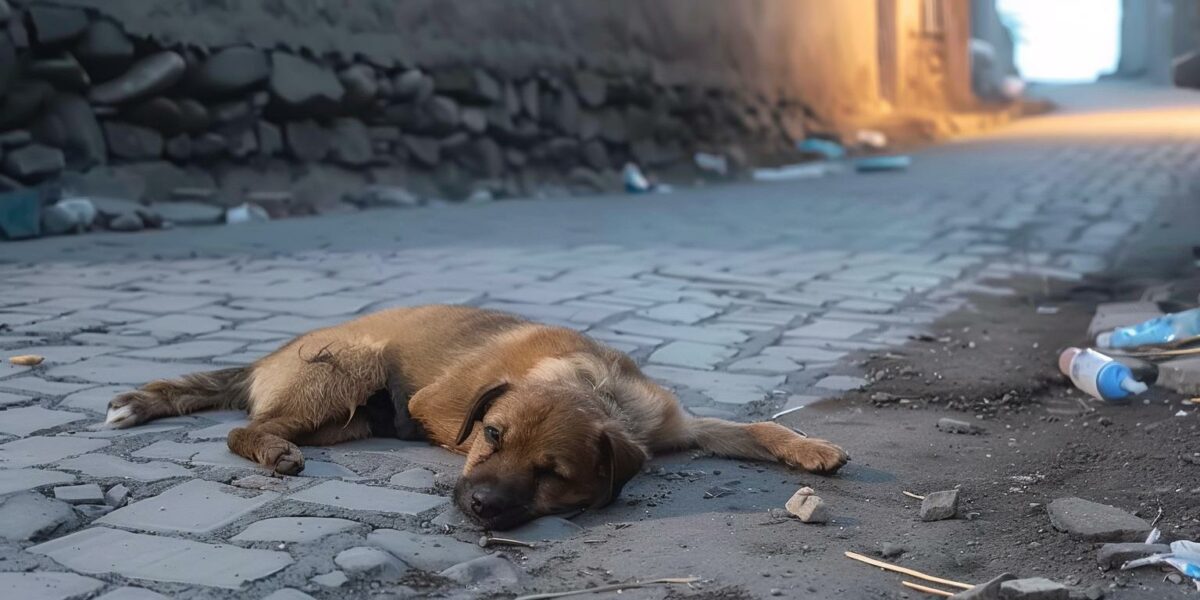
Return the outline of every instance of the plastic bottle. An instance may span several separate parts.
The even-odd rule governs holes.
[[[1122,400],[1134,395],[1145,392],[1148,388],[1146,384],[1135,379],[1130,368],[1105,355],[1090,349],[1068,348],[1059,356],[1059,366],[1061,371],[1070,378],[1076,387],[1095,398],[1110,402]]]
[[[1200,336],[1200,308],[1169,314],[1154,318],[1137,325],[1115,329],[1114,331],[1100,334],[1097,338],[1097,345],[1106,348],[1130,348],[1142,346],[1171,344]]]

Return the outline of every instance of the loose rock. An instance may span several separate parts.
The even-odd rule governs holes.
[[[492,585],[498,585],[517,584],[521,579],[521,572],[510,561],[498,554],[492,554],[452,566],[442,571],[440,575],[464,585],[475,585],[485,583]]]
[[[1151,555],[1170,552],[1170,546],[1163,544],[1126,543],[1109,543],[1102,546],[1097,554],[1097,562],[1103,570],[1118,568],[1127,561],[1143,558]]]
[[[117,484],[109,489],[105,494],[105,500],[108,505],[117,508],[122,507],[128,498],[129,498],[130,492],[128,488],[122,484]]]
[[[201,65],[190,82],[198,95],[209,98],[224,98],[244,92],[257,86],[267,80],[271,71],[266,54],[258,49],[246,46],[236,46],[223,49],[212,55]]]
[[[985,430],[981,427],[972,423],[948,418],[941,418],[937,423],[937,429],[949,433],[974,435],[984,433]]]
[[[153,129],[120,122],[109,121],[104,123],[104,129],[110,153],[114,156],[130,160],[152,160],[162,157],[164,143],[162,135]]]
[[[797,517],[804,523],[825,523],[829,521],[828,511],[822,499],[817,496],[812,488],[804,487],[797,491],[787,502],[785,506],[789,513]]]
[[[54,496],[59,500],[71,504],[103,504],[105,500],[104,494],[100,487],[96,484],[82,484],[84,485],[66,486],[62,486],[54,488]]]
[[[960,591],[951,596],[951,600],[1000,600],[1000,590],[1001,586],[1004,582],[1016,580],[1016,576],[1009,573],[1004,573],[989,581],[975,586],[969,590]]]
[[[334,113],[345,95],[345,88],[334,73],[327,68],[294,55],[278,51],[271,54],[272,69],[268,86],[274,104],[279,111],[288,115],[301,117],[312,116],[322,116]]]
[[[144,224],[141,218],[136,214],[127,213],[118,216],[110,220],[107,225],[109,230],[127,232],[139,231],[144,228]]]
[[[39,493],[27,492],[0,498],[0,539],[17,542],[30,541],[39,541],[55,536],[59,533],[75,527],[78,523],[78,518],[70,506],[60,501],[47,498]]]
[[[85,170],[97,165],[106,164],[108,157],[107,145],[104,134],[89,103],[81,97],[73,94],[60,94],[53,97],[42,116],[34,125],[32,132],[35,138],[43,143],[62,150],[66,162],[72,169]]]
[[[920,510],[920,517],[922,521],[934,521],[954,518],[957,514],[958,490],[947,490],[927,494],[922,502]]]
[[[133,65],[126,73],[115,79],[95,87],[91,90],[90,98],[95,102],[101,104],[121,104],[160,93],[170,88],[178,82],[186,70],[186,63],[180,55],[171,51],[163,51],[140,60]]]
[[[1000,600],[1069,600],[1069,591],[1065,586],[1044,578],[1029,578],[1027,579],[1017,579],[1004,582],[1000,585]]]
[[[336,570],[325,574],[313,577],[311,581],[317,584],[325,587],[334,588],[340,587],[349,580],[344,571]]]
[[[65,160],[62,152],[58,149],[40,144],[33,144],[9,153],[4,159],[4,169],[5,173],[23,181],[32,182],[59,173],[65,166]]]
[[[1057,499],[1050,503],[1048,510],[1051,523],[1054,528],[1067,533],[1078,539],[1100,542],[1132,542],[1144,540],[1150,529],[1149,523],[1120,509],[1075,497]]]
[[[334,119],[330,140],[330,157],[333,161],[346,166],[363,166],[368,164],[375,158],[369,133],[366,127],[360,120],[352,118]]]
[[[330,150],[330,137],[327,131],[313,120],[289,122],[285,127],[287,146],[292,155],[299,160],[311,162],[319,162],[327,156]]]
[[[34,39],[39,46],[55,46],[64,44],[72,41],[83,34],[88,25],[87,13],[80,9],[49,6],[42,4],[37,4],[29,8],[27,13],[28,19]]]
[[[151,128],[166,135],[173,135],[183,131],[181,124],[184,119],[181,108],[178,103],[171,99],[159,96],[139,103],[128,110],[122,112],[122,118],[131,123]]]
[[[75,56],[85,67],[94,80],[104,81],[125,71],[133,61],[135,49],[132,42],[117,25],[108,20],[100,19],[91,23],[82,37],[75,45],[73,52]]]
[[[370,66],[358,64],[350,67],[339,72],[338,77],[345,90],[345,95],[343,99],[343,104],[347,110],[354,111],[368,108],[379,92],[379,88],[374,70]]]
[[[367,547],[354,547],[345,550],[336,555],[334,562],[343,572],[352,577],[363,577],[377,580],[390,581],[395,581],[403,577],[408,570],[407,565],[385,551],[377,548]]]

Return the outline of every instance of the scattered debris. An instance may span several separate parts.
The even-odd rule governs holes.
[[[703,497],[706,499],[712,499],[719,498],[735,494],[737,490],[726,486],[716,486],[706,490]]]
[[[926,574],[921,572],[874,559],[854,552],[847,551],[843,554],[848,558],[861,562],[886,570],[899,573],[927,581],[961,589],[969,590],[976,586],[971,584],[945,579]]]
[[[885,558],[892,558],[901,555],[907,551],[905,547],[898,544],[887,542],[882,544],[880,551],[880,555]]]
[[[930,493],[923,499],[920,511],[920,517],[922,521],[934,521],[952,519],[957,515],[958,495],[958,489]]]
[[[752,174],[753,180],[761,182],[771,182],[818,178],[837,172],[836,166],[830,163],[816,162],[790,165],[774,168],[767,168],[755,169]]]
[[[265,209],[257,205],[246,203],[241,204],[241,205],[227,209],[225,213],[225,222],[228,224],[240,224],[252,222],[265,222],[270,220],[270,217]]]
[[[776,413],[771,416],[771,420],[776,420],[781,417],[794,412],[801,410],[804,406],[797,406],[780,411]]]
[[[867,148],[878,149],[885,148],[888,144],[888,140],[887,135],[877,130],[867,129],[861,129],[856,132],[856,140],[859,145]]]
[[[1036,308],[1036,313],[1040,315],[1057,315],[1060,311],[1059,307],[1053,306],[1041,305]]]
[[[901,584],[906,587],[929,594],[945,597],[953,597],[952,593],[947,591],[907,581],[902,581]]]
[[[1149,346],[1163,346],[1176,347],[1200,338],[1200,307],[1195,309],[1159,316],[1130,327],[1121,327],[1109,332],[1099,334],[1096,339],[1098,346],[1105,348],[1125,349]]]
[[[812,488],[804,487],[797,491],[787,502],[785,506],[789,513],[795,516],[805,523],[825,523],[829,521],[828,509],[821,498],[817,496]]]
[[[1200,543],[1192,541],[1181,540],[1170,543],[1169,553],[1157,554],[1144,558],[1133,560],[1124,564],[1120,570],[1128,570],[1150,565],[1167,565],[1174,568],[1184,575],[1193,579],[1200,589]]]
[[[941,418],[936,425],[937,429],[948,433],[970,435],[977,435],[985,433],[985,430],[981,427],[972,423],[948,418]]]
[[[1151,528],[1149,523],[1118,508],[1074,497],[1056,499],[1051,502],[1047,509],[1052,526],[1079,539],[1098,542],[1135,542],[1143,540]]]
[[[1137,380],[1129,367],[1108,356],[1091,349],[1072,348],[1064,349],[1059,358],[1059,369],[1063,374],[1068,376],[1076,387],[1094,398],[1111,402],[1120,401],[1148,390],[1147,384]]]
[[[495,537],[484,535],[478,541],[478,546],[485,548],[492,546],[514,546],[532,548],[537,547],[532,543],[526,542],[518,540],[505,538]]]
[[[725,156],[701,152],[694,154],[694,161],[697,167],[704,171],[712,173],[722,177],[728,176],[729,172],[729,163]]]
[[[643,194],[655,191],[655,187],[647,178],[639,167],[635,164],[631,163],[627,163],[622,170],[622,176],[626,192],[633,194]]]
[[[624,584],[613,584],[563,592],[535,594],[520,596],[513,600],[546,600],[571,596],[612,591],[619,591],[643,588],[659,585],[689,585],[700,581],[700,577],[687,577],[685,578],[663,578],[638,582],[632,582]]]
[[[44,362],[45,357],[37,355],[18,355],[10,358],[9,362],[14,365],[21,366],[37,366]]]
[[[840,144],[834,141],[820,138],[807,138],[797,144],[797,149],[801,152],[820,155],[827,160],[840,160],[846,156],[845,148]]]
[[[920,495],[907,491],[903,491],[902,494],[911,498],[919,500],[924,500],[925,496]]]
[[[911,165],[912,161],[911,157],[906,155],[892,155],[890,156],[876,156],[859,158],[855,162],[855,170],[861,173],[872,172],[900,171],[908,169]]]

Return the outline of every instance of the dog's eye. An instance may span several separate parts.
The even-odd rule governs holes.
[[[493,426],[485,426],[484,431],[485,439],[492,445],[497,447],[500,445],[501,433],[499,429]]]

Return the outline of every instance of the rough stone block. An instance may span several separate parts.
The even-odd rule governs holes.
[[[937,429],[948,433],[974,435],[984,433],[984,429],[978,425],[968,422],[947,418],[943,418],[938,420],[936,425]]]
[[[1060,584],[1045,578],[1029,578],[1027,579],[1019,579],[1003,582],[1000,586],[1000,600],[1067,600],[1070,594],[1068,588]]]
[[[100,487],[95,483],[72,486],[64,486],[54,488],[54,494],[56,499],[60,501],[75,505],[86,504],[104,504],[105,500],[104,494]]]
[[[39,406],[27,406],[0,411],[0,432],[18,436],[25,436],[38,431],[81,420],[87,418],[83,414],[46,409]]]
[[[369,543],[387,551],[412,567],[426,571],[438,571],[484,555],[485,551],[476,544],[462,542],[446,536],[428,535],[388,529],[379,529],[370,533],[367,538]]]
[[[681,341],[676,341],[668,344],[655,351],[650,357],[649,362],[690,368],[711,370],[719,363],[733,357],[737,352],[737,348],[704,343]]]
[[[829,521],[830,517],[828,510],[822,499],[816,495],[811,488],[805,487],[797,491],[787,502],[785,506],[789,513],[795,516],[805,523],[825,523]]]
[[[954,518],[957,514],[958,496],[958,490],[946,490],[927,494],[922,502],[920,510],[920,517],[922,521],[934,521]]]
[[[51,485],[74,482],[76,476],[60,472],[37,469],[0,469],[0,495]]]
[[[334,557],[334,562],[347,576],[386,581],[395,581],[404,576],[408,569],[405,564],[387,552],[378,548],[370,547],[352,547],[341,552]]]
[[[473,585],[488,584],[492,586],[501,586],[519,583],[522,577],[521,571],[506,558],[498,554],[481,557],[452,566],[442,571],[440,575],[458,583],[466,585]]]
[[[70,573],[52,572],[2,572],[0,576],[0,587],[8,597],[32,600],[67,600],[84,597],[104,587],[104,582],[91,578]]]
[[[0,497],[0,538],[11,541],[39,541],[53,536],[57,533],[75,527],[78,521],[75,511],[66,503],[48,498],[39,493],[25,492],[5,497]]]
[[[979,584],[968,590],[961,591],[951,596],[951,600],[1000,600],[1000,586],[1005,582],[1017,579],[1016,576],[1009,573],[1004,573],[983,584]]]
[[[100,519],[99,523],[150,531],[198,533],[206,533],[228,524],[280,496],[275,492],[263,492],[253,497],[245,497],[246,491],[214,482],[199,480],[192,480],[171,488],[156,496],[139,501],[120,509]]]
[[[1102,545],[1097,554],[1097,562],[1103,570],[1118,568],[1126,562],[1156,554],[1163,554],[1171,552],[1170,547],[1165,544],[1123,543],[1111,543]]]
[[[1115,507],[1094,502],[1075,497],[1055,499],[1048,506],[1049,517],[1054,528],[1067,533],[1079,539],[1097,542],[1130,542],[1144,540],[1151,528],[1146,521]]]
[[[374,511],[414,515],[443,505],[449,502],[446,498],[424,494],[358,484],[335,480],[326,482],[291,495],[291,499],[310,503],[331,505],[351,510]]]
[[[107,454],[89,454],[57,462],[59,468],[75,471],[95,477],[106,478],[114,477],[149,482],[176,477],[190,476],[191,470],[169,462],[155,461],[141,463],[129,461]]]
[[[0,446],[0,468],[16,469],[55,462],[68,457],[86,453],[108,446],[110,442],[103,440],[58,436],[54,437],[34,436],[13,441]]]
[[[355,521],[336,518],[304,517],[279,517],[257,521],[230,539],[234,541],[252,542],[259,541],[270,541],[304,543],[315,541],[323,537],[348,530],[358,525]]]
[[[285,552],[243,549],[228,545],[217,545],[129,532],[100,527],[94,527],[29,548],[28,552],[47,556],[70,569],[89,574],[117,574],[130,578],[237,589],[244,583],[271,575],[292,563],[291,557]]]

